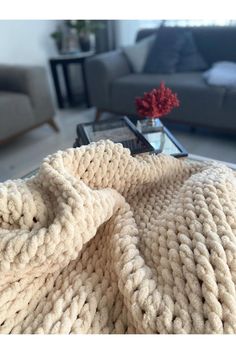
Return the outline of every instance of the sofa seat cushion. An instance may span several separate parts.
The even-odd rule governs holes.
[[[207,124],[206,120],[212,119],[217,124],[217,120],[221,119],[221,114],[222,104],[225,93],[225,89],[222,87],[209,87],[203,78],[201,73],[196,72],[192,73],[158,74],[153,75],[145,74],[132,74],[118,79],[113,82],[111,89],[112,110],[120,113],[129,112],[129,114],[136,114],[135,103],[135,97],[143,95],[143,93],[148,91],[160,85],[161,81],[165,82],[166,86],[170,87],[173,91],[177,93],[181,103],[179,108],[172,111],[172,112],[168,117],[176,120],[196,122]]]
[[[0,140],[5,140],[11,136],[21,132],[31,127],[36,124],[35,121],[30,101],[27,95],[11,92],[0,91],[0,118],[1,116],[0,125]]]

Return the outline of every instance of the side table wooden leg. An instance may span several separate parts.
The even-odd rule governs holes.
[[[62,64],[63,76],[64,76],[65,86],[66,88],[68,101],[70,106],[73,106],[73,97],[71,88],[69,75],[67,63],[66,62]]]
[[[56,95],[59,109],[60,108],[64,108],[63,98],[62,94],[58,77],[57,68],[57,64],[52,61],[50,61],[50,66],[53,79],[54,87],[55,87]]]
[[[91,106],[89,96],[87,81],[85,67],[85,61],[82,61],[81,63],[82,75],[84,87],[84,91],[85,99],[87,107],[88,108],[92,107]]]

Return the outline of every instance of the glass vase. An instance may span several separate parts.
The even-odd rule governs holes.
[[[164,150],[165,142],[165,134],[164,127],[159,118],[144,118],[146,119],[139,120],[137,124],[137,128],[149,142],[153,147],[155,152],[155,153],[159,153],[163,151]]]
[[[144,134],[147,133],[158,132],[162,132],[163,130],[163,126],[161,122],[158,117],[154,118],[146,118],[138,121],[138,126],[137,126],[139,131]]]

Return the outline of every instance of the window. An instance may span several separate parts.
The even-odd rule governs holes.
[[[215,20],[181,20],[177,19],[179,20],[139,20],[139,28],[148,28],[159,27],[160,25],[171,26],[178,26],[182,27],[193,26],[223,26],[236,25],[236,20],[223,19]]]
[[[228,20],[220,19],[218,20],[165,20],[163,21],[164,25],[171,26],[179,26],[183,27],[192,26],[223,26],[236,25],[236,21],[234,20]]]

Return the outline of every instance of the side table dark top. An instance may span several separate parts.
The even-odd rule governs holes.
[[[81,52],[65,54],[61,54],[56,56],[49,59],[50,67],[55,89],[59,108],[64,108],[65,104],[63,97],[57,70],[58,65],[62,66],[63,75],[65,84],[67,98],[70,105],[73,105],[73,97],[70,80],[68,69],[68,65],[73,64],[80,64],[82,69],[82,75],[84,87],[85,100],[88,108],[90,106],[88,92],[86,76],[84,64],[86,59],[96,54],[94,51],[89,51],[87,52]]]
[[[81,59],[85,59],[95,54],[95,52],[93,51],[90,51],[86,52],[80,52],[70,53],[60,54],[54,57],[51,57],[50,60],[58,63],[62,63],[66,61],[68,62],[69,61],[70,63]]]

